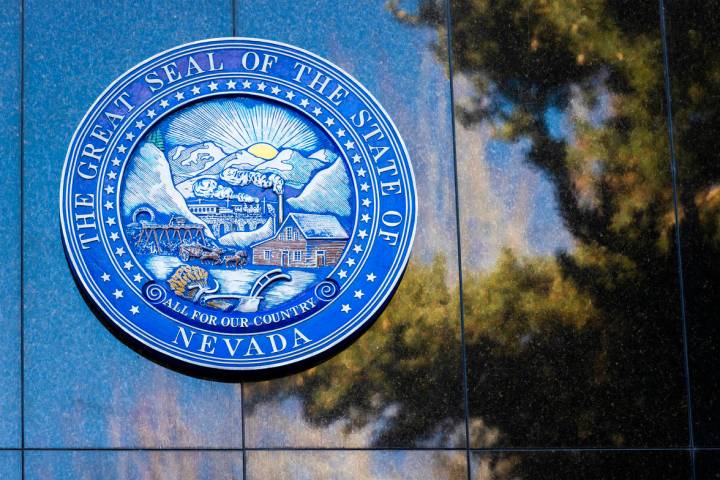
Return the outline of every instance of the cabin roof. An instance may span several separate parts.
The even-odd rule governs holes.
[[[318,214],[290,213],[281,226],[279,230],[280,231],[287,226],[289,222],[293,222],[300,230],[306,239],[347,239],[349,238],[347,233],[335,216],[332,215]]]
[[[348,234],[339,222],[336,217],[331,215],[317,214],[290,213],[282,223],[273,237],[249,245],[250,249],[259,246],[277,238],[289,223],[293,223],[301,232],[305,239],[345,240],[349,238]]]

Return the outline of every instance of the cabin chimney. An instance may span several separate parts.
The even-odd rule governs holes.
[[[283,204],[283,195],[282,193],[278,195],[278,200],[279,220],[279,225],[283,223],[284,219]]]

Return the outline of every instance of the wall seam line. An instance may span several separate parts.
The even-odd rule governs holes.
[[[19,0],[20,53],[19,98],[20,103],[19,128],[19,174],[20,186],[19,190],[20,212],[19,223],[21,240],[19,245],[20,263],[19,269],[20,283],[20,308],[19,312],[20,352],[20,442],[21,478],[25,480],[25,407],[24,403],[25,397],[24,372],[24,311],[25,307],[24,296],[24,172],[24,149],[25,93],[24,89],[25,65],[25,0]]]
[[[243,479],[247,479],[247,459],[246,444],[245,405],[245,382],[240,382],[241,410],[241,428],[242,464],[242,473]],[[237,0],[231,0],[231,34],[233,37],[237,37],[236,22],[236,18]]]
[[[232,24],[232,28],[231,32],[233,37],[237,37],[236,20],[236,14],[237,0],[231,0],[231,6],[232,10],[231,14]]]
[[[683,353],[683,369],[687,399],[687,410],[688,436],[692,478],[696,479],[693,407],[693,403],[689,361],[688,336],[688,325],[687,321],[681,235],[679,211],[677,159],[675,150],[671,87],[668,45],[666,26],[665,4],[664,0],[659,0],[660,32],[662,45],[663,61],[664,92],[666,108],[666,119],[668,135],[673,202],[675,221],[676,261],[677,263],[680,298]]]
[[[247,460],[246,449],[246,445],[245,410],[245,404],[244,383],[240,383],[241,405],[241,433],[242,437],[241,441],[242,451],[242,458],[243,464],[242,468],[243,474],[243,479],[247,478],[246,471]]]
[[[461,345],[461,364],[463,380],[463,394],[465,429],[465,443],[467,479],[471,480],[471,463],[469,421],[469,390],[464,315],[463,287],[462,252],[461,238],[458,177],[456,140],[454,90],[454,76],[452,30],[452,11],[451,0],[445,0],[445,15],[448,64],[449,92],[452,146],[454,188],[456,239],[458,279],[459,310]]]
[[[662,452],[683,452],[688,453],[692,451],[720,453],[720,447],[704,447],[691,449],[690,447],[630,447],[626,448],[600,447],[473,447],[467,449],[463,447],[309,447],[282,447],[245,447],[248,452],[300,451],[317,452],[436,452],[472,452],[515,453],[531,452],[536,453],[605,453],[610,454],[631,452],[635,453]],[[27,447],[23,449],[28,452],[161,452],[165,451],[174,452],[242,452],[242,447],[235,448],[215,447]],[[0,448],[0,452],[21,452],[22,448]]]

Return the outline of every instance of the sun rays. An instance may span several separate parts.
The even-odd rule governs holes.
[[[221,99],[201,103],[178,112],[168,125],[166,133],[166,140],[175,145],[192,145],[207,141],[211,141],[228,153],[243,149],[258,143],[266,143],[278,149],[289,148],[300,150],[312,150],[317,148],[320,142],[317,136],[300,116],[282,107],[259,102],[245,98]]]

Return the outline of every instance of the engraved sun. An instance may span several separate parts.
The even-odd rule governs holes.
[[[259,158],[273,159],[281,149],[316,150],[321,142],[314,131],[306,125],[307,120],[300,115],[278,106],[246,99],[225,99],[213,102],[200,103],[179,112],[167,127],[166,137],[171,143],[185,145],[211,141],[227,152],[251,148],[251,153]]]
[[[261,142],[253,145],[246,149],[248,152],[257,157],[267,160],[271,160],[277,156],[279,152],[275,147],[267,143]]]

